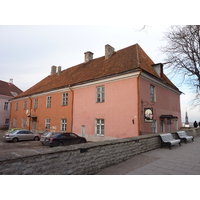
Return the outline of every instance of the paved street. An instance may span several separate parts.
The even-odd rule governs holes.
[[[166,147],[161,148],[157,149],[132,157],[132,158],[114,166],[108,167],[99,172],[97,175],[200,175],[200,137],[198,136],[194,138],[194,142],[182,143],[182,147],[178,145],[172,146],[172,150],[170,150]]]

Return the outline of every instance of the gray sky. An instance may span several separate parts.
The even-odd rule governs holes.
[[[23,90],[26,90],[50,74],[50,69],[52,65],[60,66],[64,69],[83,62],[84,58],[84,52],[89,51],[94,52],[94,59],[104,55],[104,47],[107,43],[114,47],[116,51],[134,44],[138,43],[155,63],[164,61],[164,55],[160,54],[159,47],[166,43],[162,41],[163,33],[170,25],[166,24],[198,24],[199,12],[196,0],[191,0],[188,5],[188,2],[167,0],[169,1],[147,0],[140,1],[126,0],[121,1],[113,0],[83,0],[59,0],[55,1],[39,0],[17,0],[19,1],[11,0],[7,1],[1,1],[0,14],[0,80],[7,81],[12,77],[14,80],[14,84]],[[188,111],[189,121],[200,120],[198,117],[200,111],[199,107],[192,111],[188,103],[191,97],[188,86],[178,88],[186,94],[181,96],[182,118],[184,121],[185,112]],[[155,24],[156,21],[157,25],[149,25],[145,31],[139,32],[136,30],[142,28],[144,24]],[[178,86],[177,77],[171,80]],[[35,25],[33,26],[22,26],[24,25]]]
[[[1,72],[0,79],[4,81],[9,81],[10,77],[14,79],[14,84],[24,91],[32,86],[50,74],[51,65],[62,66],[62,70],[84,62],[84,54],[86,51],[90,51],[94,53],[94,58],[100,57],[104,55],[105,44],[109,44],[114,47],[116,51],[134,44],[138,43],[155,63],[164,62],[164,55],[160,52],[159,47],[166,44],[163,39],[164,33],[170,25],[147,25],[146,29],[142,31],[137,31],[143,27],[143,25],[79,25],[46,25],[30,26],[32,25],[23,26],[19,25],[15,26],[11,25],[10,26],[0,25],[0,53],[1,57],[0,62],[0,66]],[[185,111],[188,111],[189,119],[191,121],[198,120],[199,109],[191,110],[189,105],[187,104],[191,96],[186,86],[178,88],[186,94],[181,96],[182,117],[184,122]],[[171,80],[178,86],[177,77]]]

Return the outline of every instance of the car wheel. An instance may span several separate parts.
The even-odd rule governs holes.
[[[13,140],[13,144],[14,143],[18,142],[18,138],[13,138],[12,142]]]
[[[59,142],[58,145],[59,146],[63,146],[64,145],[63,142]]]
[[[39,139],[39,137],[37,136],[33,138],[35,139],[33,140],[38,141]]]

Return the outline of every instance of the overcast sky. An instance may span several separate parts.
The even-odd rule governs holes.
[[[113,0],[83,0],[72,0],[74,1],[64,0],[49,1],[45,0],[17,0],[19,1],[11,0],[7,1],[1,1],[0,14],[0,80],[7,81],[12,77],[14,80],[14,84],[24,91],[26,90],[50,74],[52,65],[60,66],[64,69],[84,62],[84,52],[89,51],[94,52],[94,59],[104,55],[104,47],[107,43],[114,47],[116,51],[134,44],[138,43],[155,63],[163,62],[165,56],[159,52],[159,47],[166,43],[162,40],[164,31],[172,24],[193,24],[198,23],[199,16],[198,15],[199,11],[196,5],[196,0],[191,0],[190,3],[170,0],[166,1],[152,0],[153,1],[145,0],[140,1],[126,0],[121,1]],[[199,107],[192,111],[188,103],[191,97],[188,86],[178,87],[186,95],[181,95],[182,118],[184,122],[185,112],[188,111],[190,121],[199,120],[198,117],[200,111]],[[155,24],[156,21],[157,25],[147,25],[147,27],[143,32],[138,31],[145,24]],[[178,86],[177,77],[171,80]]]
[[[84,54],[86,51],[90,51],[94,53],[94,58],[103,56],[105,52],[105,45],[109,44],[114,47],[116,51],[127,47],[136,43],[138,43],[155,63],[159,63],[164,61],[165,56],[160,52],[159,48],[166,44],[163,38],[165,33],[170,25],[147,25],[146,29],[142,31],[139,31],[144,25],[132,25],[104,25],[57,25],[41,26],[43,25],[33,26],[29,25],[25,26],[17,25],[18,26],[9,25],[11,26],[0,25],[0,53],[1,57],[0,62],[0,66],[1,70],[0,79],[4,81],[9,81],[10,78],[13,78],[14,84],[24,91],[32,86],[50,74],[51,68],[52,65],[61,66],[62,70],[84,62]],[[181,96],[182,118],[184,121],[185,112],[188,111],[189,119],[190,121],[199,120],[197,117],[199,113],[199,109],[191,110],[188,104],[191,95],[188,90],[187,86],[179,87],[179,89],[186,94]],[[177,77],[171,80],[178,86]]]

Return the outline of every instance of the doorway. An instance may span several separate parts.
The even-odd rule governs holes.
[[[32,132],[35,133],[36,129],[36,127],[37,117],[33,117],[32,120]]]
[[[86,129],[84,124],[83,126],[82,124],[81,129],[81,135],[84,136],[85,136]]]

